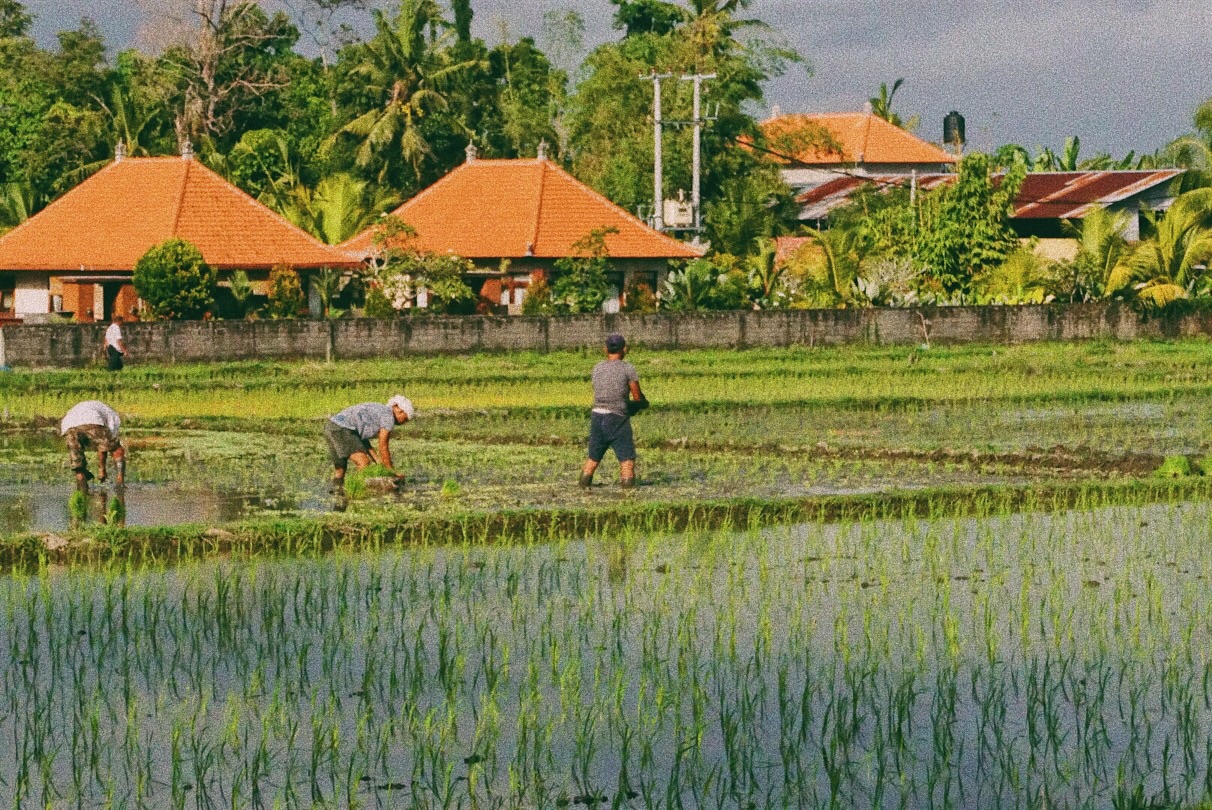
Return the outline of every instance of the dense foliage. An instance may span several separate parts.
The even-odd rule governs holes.
[[[870,188],[812,233],[801,231],[797,204],[775,162],[795,144],[765,143],[756,121],[768,80],[804,66],[804,59],[756,16],[748,0],[611,0],[618,37],[584,52],[584,22],[576,10],[547,13],[539,39],[502,37],[494,46],[472,36],[473,4],[467,0],[397,0],[371,5],[355,0],[299,0],[292,16],[260,0],[203,0],[191,4],[187,23],[162,50],[109,52],[94,22],[60,33],[55,48],[41,48],[31,36],[31,13],[19,0],[0,0],[0,232],[20,223],[108,162],[120,141],[132,157],[172,154],[188,139],[202,160],[244,190],[330,245],[344,242],[461,163],[470,144],[486,157],[530,157],[541,151],[629,211],[652,212],[653,74],[670,75],[662,84],[663,114],[672,123],[692,118],[692,74],[714,74],[704,85],[703,236],[712,249],[705,259],[673,268],[631,306],[675,308],[853,306],[880,304],[1078,300],[1109,295],[1153,305],[1204,295],[1206,220],[1198,197],[1184,207],[1185,224],[1171,227],[1161,215],[1146,219],[1140,245],[1129,245],[1127,223],[1096,214],[1072,225],[1081,251],[1065,263],[1031,258],[1009,228],[1006,209],[1023,172],[1176,166],[1186,169],[1175,190],[1186,193],[1212,185],[1212,99],[1198,106],[1192,131],[1151,154],[1084,157],[1077,136],[1057,150],[1009,145],[964,159],[956,184],[911,196],[907,189]],[[541,281],[529,311],[589,311],[606,288],[604,257],[580,256]],[[691,140],[688,129],[672,125],[665,131],[665,196],[691,188]],[[428,262],[425,270],[438,310],[464,311],[473,300],[450,262]],[[875,114],[911,130],[917,121],[892,109],[903,78],[882,85],[871,101]],[[365,289],[376,305],[400,300],[373,271]],[[774,237],[805,236],[801,251],[774,250]]]
[[[206,263],[200,251],[191,243],[178,239],[171,239],[151,249],[139,260],[134,269],[133,282],[136,290],[146,306],[151,317],[183,320],[200,318],[214,310],[217,275],[215,269]]]

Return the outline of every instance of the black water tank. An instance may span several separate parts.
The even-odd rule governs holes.
[[[956,111],[952,111],[945,116],[944,123],[944,136],[943,140],[945,145],[962,145],[966,143],[965,130],[965,120],[963,116]]]

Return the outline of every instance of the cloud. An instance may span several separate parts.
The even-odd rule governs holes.
[[[979,0],[812,0],[755,0],[747,13],[765,20],[814,64],[812,78],[799,69],[770,83],[767,99],[788,111],[858,110],[884,81],[906,77],[895,104],[903,114],[921,114],[923,137],[940,138],[942,116],[956,108],[967,116],[970,141],[979,149],[1006,142],[1059,146],[1067,134],[1081,135],[1084,153],[1153,150],[1190,128],[1194,106],[1212,95],[1212,52],[1205,43],[1212,26],[1212,3],[1207,0]],[[611,25],[613,7],[605,0],[475,0],[475,33],[491,43],[499,39],[502,20],[511,35],[541,37],[543,12],[574,7],[586,18],[586,40],[591,46],[617,36]],[[130,46],[141,20],[132,0],[34,0],[28,4],[39,16],[38,37],[52,43],[55,30],[74,25],[84,13],[96,17],[115,45]]]

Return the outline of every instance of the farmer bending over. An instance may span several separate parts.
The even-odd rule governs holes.
[[[88,471],[85,451],[91,447],[98,453],[99,481],[107,481],[107,456],[112,453],[117,469],[117,483],[122,486],[125,482],[125,450],[119,440],[120,418],[112,408],[99,401],[84,401],[71,408],[61,422],[61,433],[65,438],[70,457],[71,468],[75,475],[78,486],[85,487],[94,476]]]
[[[633,365],[625,361],[627,346],[623,335],[613,334],[606,338],[605,347],[607,359],[597,364],[591,373],[594,396],[588,444],[588,457],[583,466],[579,482],[582,488],[591,487],[594,474],[608,449],[613,449],[620,466],[621,485],[627,489],[635,486],[635,467],[636,453],[630,419],[631,414],[647,407],[647,401],[641,391],[637,372]]]
[[[389,446],[390,436],[395,426],[407,422],[416,415],[412,402],[403,396],[394,396],[386,405],[379,403],[363,403],[349,407],[327,421],[325,425],[325,437],[334,469],[332,478],[333,488],[339,490],[343,485],[347,467],[350,461],[361,471],[373,461],[391,470],[392,464]],[[371,449],[371,441],[377,438],[377,453]]]

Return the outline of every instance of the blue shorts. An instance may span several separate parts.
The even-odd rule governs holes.
[[[612,449],[620,462],[633,461],[637,458],[633,434],[629,417],[610,413],[591,413],[588,447],[588,458],[595,462],[601,462],[608,449]]]

